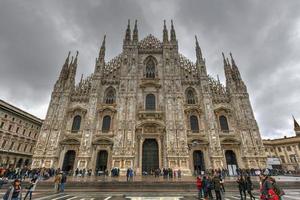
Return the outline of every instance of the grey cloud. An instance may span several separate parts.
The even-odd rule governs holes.
[[[300,78],[299,72],[300,66],[299,46],[300,40],[299,34],[300,22],[300,2],[295,0],[287,1],[260,1],[256,0],[242,1],[229,0],[225,1],[178,1],[140,1],[136,0],[96,1],[91,0],[85,1],[24,1],[0,1],[0,97],[37,115],[44,118],[52,89],[68,51],[80,50],[78,72],[77,79],[82,72],[87,76],[93,71],[94,63],[103,35],[107,33],[107,61],[121,52],[124,33],[127,23],[127,19],[139,19],[139,33],[140,39],[150,33],[154,33],[157,37],[162,38],[162,27],[163,19],[167,19],[170,26],[170,19],[174,19],[175,26],[181,52],[191,59],[195,61],[194,44],[194,34],[198,35],[202,50],[207,62],[208,71],[215,76],[220,73],[220,79],[224,81],[221,51],[228,53],[232,51],[248,88],[254,110],[262,133],[264,137],[269,137],[293,134],[291,123],[291,113],[300,120],[299,102],[300,90],[297,84]]]

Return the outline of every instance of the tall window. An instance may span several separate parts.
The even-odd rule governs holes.
[[[73,120],[72,128],[72,132],[78,132],[80,130],[81,120],[81,116],[80,115],[76,115]]]
[[[198,117],[194,115],[190,116],[190,124],[192,132],[199,132],[199,130]]]
[[[153,60],[154,59],[149,59],[149,60],[146,64],[146,78],[155,78],[155,64]]]
[[[103,117],[102,128],[102,132],[108,132],[110,130],[111,118],[109,115],[107,115]]]
[[[188,90],[186,94],[187,102],[187,104],[195,104],[196,103],[195,98],[194,92],[192,90]]]
[[[151,94],[148,94],[146,97],[146,110],[155,110],[156,105],[155,102],[155,95]]]
[[[227,131],[228,133],[229,129],[228,122],[226,117],[223,115],[222,114],[219,118],[219,119],[221,130],[226,132]]]
[[[105,96],[105,100],[104,100],[106,104],[111,104],[115,103],[115,90],[113,88],[109,88],[107,91]]]

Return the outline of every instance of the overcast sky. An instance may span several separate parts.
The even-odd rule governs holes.
[[[195,62],[195,46],[194,35],[197,35],[206,61],[208,72],[215,77],[219,74],[220,78],[224,83],[224,76],[221,52],[224,51],[226,55],[232,52],[238,65],[249,92],[254,112],[262,134],[264,138],[270,138],[293,135],[292,113],[300,122],[300,0],[290,0],[258,0],[240,1],[236,0],[178,1],[119,0],[95,1],[91,0],[79,1],[60,1],[44,1],[2,0],[0,4],[0,98],[41,118],[45,117],[53,86],[59,75],[60,69],[69,50],[74,54],[79,49],[79,61],[77,81],[82,73],[86,76],[93,72],[96,57],[104,34],[107,34],[106,51],[107,61],[121,52],[124,34],[128,19],[134,20],[138,18],[139,38],[141,39],[151,33],[161,39],[162,35],[163,20],[167,19],[168,28],[173,18],[179,45],[179,51]]]

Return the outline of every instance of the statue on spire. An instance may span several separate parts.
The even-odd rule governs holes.
[[[135,20],[135,23],[133,33],[133,43],[138,43],[138,31],[137,24],[137,20]]]

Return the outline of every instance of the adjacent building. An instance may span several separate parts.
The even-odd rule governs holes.
[[[294,124],[295,136],[291,137],[283,137],[283,138],[263,140],[264,145],[266,150],[267,157],[267,165],[272,168],[282,169],[285,170],[296,171],[300,170],[300,127],[294,117]]]
[[[5,167],[18,167],[29,166],[31,165],[34,148],[36,144],[42,124],[42,120],[0,99],[0,166]]]
[[[117,167],[124,173],[128,167],[133,167],[137,174],[163,167],[180,168],[184,174],[189,174],[207,169],[228,168],[231,174],[236,173],[236,168],[264,168],[266,161],[265,151],[257,123],[254,116],[246,86],[243,80],[238,67],[230,53],[230,60],[223,55],[224,69],[226,80],[225,87],[219,80],[212,77],[207,73],[207,66],[197,39],[195,43],[196,62],[192,62],[178,51],[178,42],[173,22],[169,32],[165,22],[162,31],[162,40],[150,34],[141,40],[139,39],[137,21],[132,32],[129,22],[123,40],[123,51],[109,62],[105,62],[105,36],[96,61],[94,72],[86,78],[81,78],[80,82],[75,85],[75,80],[78,58],[78,51],[74,58],[68,55],[62,67],[59,77],[54,86],[46,117],[40,133],[33,160],[33,167],[51,167],[60,168],[65,171],[84,168],[100,171]]]

